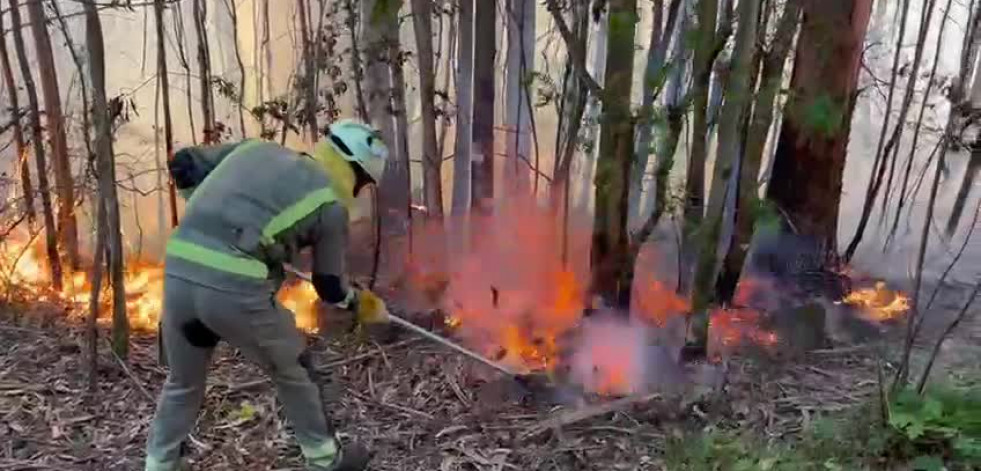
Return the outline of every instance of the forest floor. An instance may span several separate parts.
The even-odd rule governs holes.
[[[685,438],[712,430],[748,431],[764,440],[792,440],[822,416],[838,414],[872,402],[878,393],[878,361],[874,351],[866,346],[813,352],[791,360],[731,359],[725,371],[723,388],[685,385],[679,394],[633,396],[624,399],[588,398],[563,406],[517,389],[458,356],[408,335],[367,342],[363,336],[346,335],[314,342],[313,349],[331,414],[344,438],[357,438],[375,451],[373,470],[672,470],[671,454]],[[83,331],[51,306],[0,307],[0,470],[141,470],[147,428],[166,372],[157,361],[156,334],[133,334],[127,367],[110,353],[104,332],[100,347],[98,392],[89,395]],[[219,347],[213,360],[206,402],[187,452],[192,470],[303,470],[299,451],[278,411],[274,389],[261,373],[229,348]],[[959,334],[966,345],[981,346],[981,321]],[[976,358],[954,356],[977,369]],[[684,469],[730,469],[692,466]]]

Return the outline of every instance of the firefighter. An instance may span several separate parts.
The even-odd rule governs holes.
[[[164,309],[161,324],[162,346],[170,371],[162,390],[148,438],[145,471],[169,471],[179,469],[181,445],[194,425],[203,400],[209,360],[217,343],[223,339],[261,367],[270,376],[310,471],[353,471],[365,469],[370,456],[366,448],[354,442],[342,447],[326,414],[302,334],[297,330],[293,314],[276,301],[275,295],[285,276],[283,267],[301,248],[312,247],[314,287],[322,301],[353,312],[360,323],[387,323],[389,311],[374,293],[347,285],[344,275],[349,206],[362,187],[379,182],[387,161],[387,147],[373,128],[354,121],[341,121],[332,125],[312,154],[301,154],[269,142],[251,140],[229,145],[186,148],[177,153],[169,165],[172,177],[187,202],[184,217],[166,246]]]

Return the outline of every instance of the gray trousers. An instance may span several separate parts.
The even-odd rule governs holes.
[[[312,462],[331,462],[339,451],[332,426],[325,415],[319,389],[312,379],[313,372],[305,354],[305,339],[296,327],[293,314],[278,303],[271,292],[248,294],[222,292],[177,278],[168,276],[164,285],[164,310],[160,335],[170,370],[161,394],[148,438],[146,471],[175,471],[179,465],[181,444],[194,427],[204,397],[207,373],[211,356],[219,337],[238,349],[248,358],[262,367],[272,380],[305,457]]]

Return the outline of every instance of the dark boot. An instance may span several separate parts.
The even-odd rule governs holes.
[[[341,451],[333,463],[327,466],[316,465],[312,464],[307,466],[309,471],[362,471],[366,470],[371,457],[369,450],[359,443],[354,442],[348,444],[341,449]]]

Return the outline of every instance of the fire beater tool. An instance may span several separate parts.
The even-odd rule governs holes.
[[[405,319],[394,314],[389,313],[389,318],[391,322],[400,326],[429,340],[446,347],[454,350],[472,359],[491,367],[500,372],[511,377],[524,386],[528,386],[536,382],[535,375],[522,374],[516,373],[498,363],[452,341],[414,324]],[[291,268],[286,268],[301,279],[307,282],[313,282],[310,275]]]

